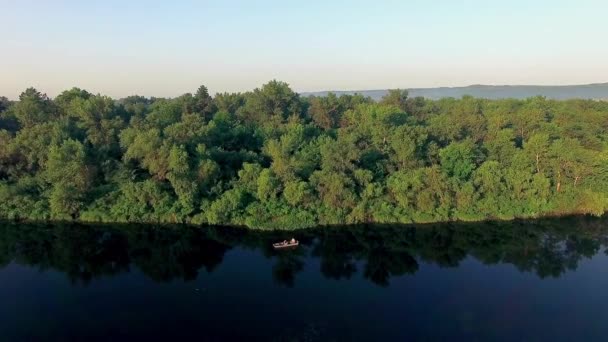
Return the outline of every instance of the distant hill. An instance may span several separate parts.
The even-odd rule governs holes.
[[[596,83],[598,84],[554,86],[518,85],[511,86],[509,85],[501,85],[497,86],[487,85],[474,85],[463,87],[412,88],[408,89],[410,98],[420,96],[427,98],[434,99],[449,97],[459,98],[465,95],[470,95],[474,97],[491,99],[512,98],[521,99],[536,96],[544,96],[551,99],[573,99],[578,98],[585,99],[608,100],[608,83]],[[382,90],[340,91],[331,91],[337,95],[359,93],[377,100],[381,98],[389,91],[385,89]],[[306,92],[300,93],[304,96],[326,96],[330,91],[322,91],[318,92]]]

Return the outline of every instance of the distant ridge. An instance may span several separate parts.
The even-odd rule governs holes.
[[[466,95],[470,95],[474,97],[491,99],[514,98],[519,99],[537,96],[544,96],[551,99],[565,100],[566,99],[585,99],[608,100],[608,83],[594,83],[596,84],[552,86],[530,85],[473,85],[462,87],[412,88],[408,89],[410,98],[419,96],[431,99],[436,99],[450,97],[459,98]],[[301,92],[302,96],[325,96],[331,92],[337,95],[358,93],[372,98],[377,100],[383,97],[388,91],[387,89],[380,90],[337,91]]]

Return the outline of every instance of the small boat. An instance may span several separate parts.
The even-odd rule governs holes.
[[[287,248],[291,247],[295,247],[299,245],[299,241],[295,240],[292,241],[284,241],[272,244],[275,249]]]

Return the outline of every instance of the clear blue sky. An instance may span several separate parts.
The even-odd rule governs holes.
[[[608,1],[510,0],[342,1],[338,0],[280,1],[253,0],[249,1],[26,1],[1,0],[0,94],[14,98],[27,86],[34,86],[52,96],[73,86],[117,97],[133,94],[152,96],[172,96],[195,91],[199,84],[206,84],[212,92],[249,90],[271,79],[285,80],[297,91],[410,87],[453,86],[475,84],[572,84],[608,81],[608,19]]]

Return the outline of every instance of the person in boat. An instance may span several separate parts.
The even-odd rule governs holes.
[[[296,241],[293,237],[290,241],[290,244],[294,244]]]

